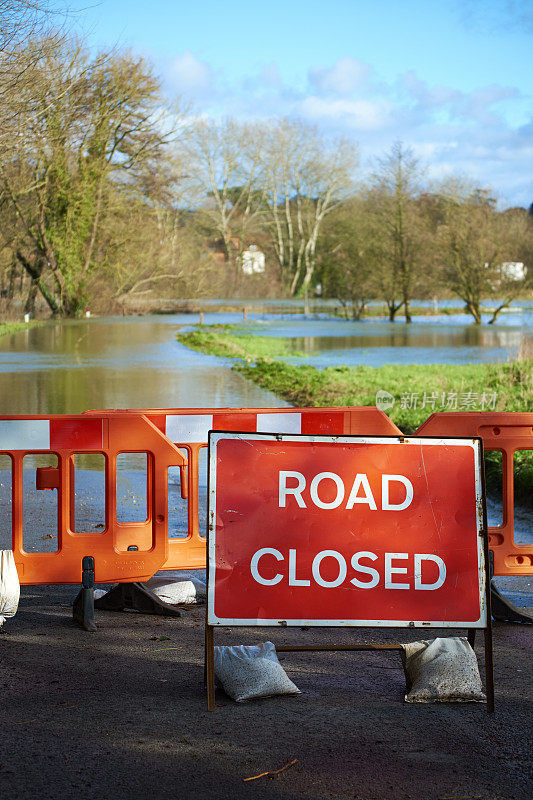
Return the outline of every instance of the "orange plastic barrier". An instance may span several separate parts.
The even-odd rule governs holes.
[[[205,530],[200,528],[200,478],[201,452],[206,448],[208,430],[339,435],[397,435],[402,433],[387,416],[375,407],[331,407],[325,408],[168,409],[91,411],[79,416],[12,416],[0,418],[0,452],[10,456],[12,464],[12,540],[16,563],[22,584],[80,583],[82,556],[95,557],[95,577],[98,582],[129,582],[146,580],[159,570],[206,568]],[[423,436],[481,436],[486,450],[500,450],[503,455],[503,524],[489,529],[489,542],[494,555],[494,574],[499,575],[533,575],[533,545],[517,545],[514,540],[514,519],[513,454],[518,450],[533,449],[533,414],[505,413],[449,412],[432,414],[415,434]],[[23,460],[26,455],[53,453],[58,457],[58,467],[37,467],[37,488],[58,490],[58,551],[53,553],[27,553],[23,546]],[[105,526],[102,532],[75,533],[74,456],[81,453],[102,453],[105,457]],[[148,453],[147,516],[143,522],[117,522],[117,457],[124,452]],[[180,468],[182,497],[187,500],[187,530],[181,538],[168,537],[168,469],[171,465]]]
[[[513,457],[516,450],[533,450],[533,413],[438,412],[431,415],[416,431],[416,435],[427,436],[441,436],[482,437],[485,450],[502,452],[503,470],[503,521],[501,526],[489,527],[489,546],[494,556],[494,575],[533,575],[533,544],[523,545],[517,544],[514,539],[514,486]]]
[[[82,557],[93,556],[95,561],[95,579],[99,582],[127,582],[148,580],[168,559],[167,473],[169,466],[185,467],[186,459],[149,419],[139,414],[121,414],[104,412],[91,416],[8,416],[0,418],[0,453],[10,456],[12,468],[12,547],[21,584],[81,583]],[[23,460],[26,455],[54,454],[57,458],[57,467],[36,467],[36,489],[56,489],[58,493],[58,513],[57,518],[58,550],[51,553],[29,553],[24,550],[23,531],[24,493]],[[105,458],[105,528],[96,532],[75,532],[74,495],[75,455],[101,453]],[[124,452],[147,453],[147,514],[144,522],[117,522],[117,457]]]
[[[137,411],[120,410],[115,413],[142,413],[179,448],[187,452],[188,473],[186,485],[182,469],[182,497],[188,499],[188,529],[186,537],[170,538],[168,559],[160,569],[168,570],[206,568],[205,530],[200,530],[199,510],[200,454],[207,444],[209,430],[248,432],[272,432],[335,435],[397,435],[402,433],[393,422],[379,409],[370,407],[282,408],[157,409]],[[90,415],[103,412],[86,412]],[[108,410],[104,413],[114,413]]]

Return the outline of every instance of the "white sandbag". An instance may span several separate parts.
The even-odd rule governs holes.
[[[186,571],[181,571],[174,576],[172,576],[178,578],[181,580],[191,580],[195,587],[197,600],[206,598],[206,581],[201,577],[202,571],[200,570],[188,572]]]
[[[0,550],[0,627],[4,623],[6,619],[14,616],[17,612],[20,595],[20,584],[12,550]]]
[[[180,578],[159,577],[155,576],[146,581],[144,585],[165,602],[172,605],[181,604],[193,604],[197,602],[197,590],[193,581]]]
[[[271,641],[260,645],[218,646],[214,647],[214,657],[215,675],[226,694],[236,701],[240,702],[251,699],[285,694],[292,695],[299,694],[300,690],[289,678],[278,660],[274,645]]]
[[[405,700],[412,703],[419,702],[425,703],[444,702],[482,702],[486,700],[482,687],[476,655],[465,637],[447,637],[426,641],[421,641],[403,645],[402,660],[406,677],[407,689]]]

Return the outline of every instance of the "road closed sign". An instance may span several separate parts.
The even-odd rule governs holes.
[[[208,625],[309,625],[453,627],[486,627],[483,501],[481,474],[481,445],[478,439],[459,439],[392,437],[339,437],[213,432],[209,436],[208,583]]]

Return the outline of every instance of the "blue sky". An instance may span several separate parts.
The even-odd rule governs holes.
[[[152,60],[169,96],[180,95],[196,114],[254,120],[276,116],[297,117],[317,126],[327,134],[347,136],[360,144],[362,172],[398,138],[411,147],[428,168],[428,177],[438,179],[450,173],[465,174],[492,188],[503,206],[517,204],[529,206],[533,199],[533,0],[278,0],[262,4],[238,0],[151,0],[104,0],[90,7],[80,5],[75,20],[95,47],[126,46]]]

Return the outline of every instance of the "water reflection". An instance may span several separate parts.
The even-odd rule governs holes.
[[[411,325],[373,320],[354,322],[333,319],[319,320],[299,318],[259,318],[253,330],[259,328],[261,335],[274,337],[283,336],[289,338],[292,351],[304,354],[309,364],[320,367],[338,364],[379,366],[384,364],[441,363],[459,364],[504,361],[517,356],[521,348],[531,337],[533,314],[524,311],[519,325],[509,324],[488,327],[462,323],[454,317],[432,318],[419,318]],[[286,360],[292,363],[299,363],[290,355]]]
[[[199,323],[198,315],[177,314],[172,316],[118,317],[51,323],[0,339],[0,413],[78,413],[90,408],[145,407],[273,406],[286,404],[227,369],[225,361],[188,350],[175,341],[177,329]],[[521,325],[514,325],[509,314],[504,323],[489,328],[462,324],[456,317],[420,318],[410,326],[373,320],[356,323],[332,318],[316,320],[294,315],[284,318],[261,314],[248,314],[252,327],[243,324],[242,331],[257,330],[263,335],[289,337],[294,351],[305,353],[307,362],[320,367],[335,364],[366,364],[374,366],[390,363],[468,363],[484,361],[502,361],[516,356],[520,347],[530,337],[533,313],[526,310],[521,313]],[[204,322],[242,322],[242,315],[227,313],[204,314]]]
[[[170,317],[113,318],[51,323],[0,339],[0,414],[79,413],[88,409],[104,408],[284,406],[284,402],[234,373],[219,359],[192,352],[175,342],[175,334],[181,325],[191,323],[190,315],[174,315]],[[222,315],[211,315],[219,322]],[[206,323],[211,321],[206,314]]]
[[[346,336],[338,336],[334,334],[326,336],[319,335],[315,336],[295,337],[294,342],[295,347],[310,353],[317,350],[331,349],[332,345],[331,339],[335,338],[336,349],[350,349],[354,347],[375,347],[379,346],[400,347],[440,347],[447,348],[469,346],[488,348],[517,348],[525,335],[520,331],[511,330],[499,331],[482,329],[473,327],[457,329],[450,326],[444,327],[423,327],[411,329],[406,326],[392,328],[387,325],[387,331],[367,333],[366,331]]]

